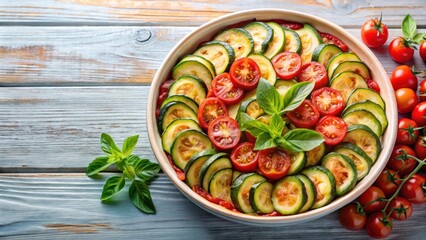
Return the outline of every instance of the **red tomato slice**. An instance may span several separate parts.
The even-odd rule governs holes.
[[[240,140],[241,134],[237,121],[232,118],[228,116],[222,116],[217,118],[212,121],[208,128],[208,136],[217,150],[225,150],[233,148],[237,145]]]
[[[261,173],[263,175],[267,178],[272,180],[276,180],[281,178],[285,176],[288,172],[290,168],[291,164],[291,159],[289,155],[285,151],[278,148],[270,148],[268,149],[260,150],[257,155],[258,162],[258,166]]]
[[[168,90],[170,86],[175,80],[166,80],[168,81],[164,81],[160,86],[159,93],[157,101],[156,110],[156,117],[158,118],[160,110],[160,107],[165,99],[168,97]]]
[[[323,41],[323,43],[329,44],[333,44],[338,46],[343,52],[347,52],[349,49],[347,45],[341,40],[335,36],[331,34],[323,32],[318,31]]]
[[[233,149],[231,153],[231,157],[230,157],[233,165],[236,169],[242,172],[253,172],[257,169],[257,165],[258,165],[256,156],[258,152],[254,150],[254,144],[250,142],[243,142],[245,143],[240,143],[237,147]]]
[[[282,25],[280,26],[285,27],[293,30],[297,30],[303,27],[303,24],[298,22],[294,22],[281,19],[273,19],[270,21],[277,22],[275,23]]]
[[[310,100],[304,100],[300,106],[294,110],[292,111],[287,112],[287,116],[290,120],[296,127],[303,128],[311,128],[315,126],[315,125],[318,121],[320,117],[320,114],[318,110],[312,103]]]
[[[312,102],[315,105],[322,116],[328,115],[332,115],[336,116],[340,114],[343,110],[345,105],[343,97],[340,92],[334,89],[328,87],[324,87],[312,92],[311,96]]]
[[[211,87],[213,94],[221,100],[226,104],[229,105],[233,105],[237,103],[242,99],[244,95],[244,91],[240,88],[235,87],[233,83],[231,82],[229,73],[225,72],[215,77],[212,82]]]
[[[261,76],[261,73],[259,67],[255,61],[247,57],[243,57],[234,61],[230,69],[230,78],[233,84],[237,87],[239,87],[245,90],[250,90],[255,89],[257,85]]]
[[[215,97],[210,97],[212,98],[207,98],[202,101],[198,110],[198,121],[201,127],[205,129],[207,129],[210,123],[215,119],[220,116],[228,116],[228,114],[227,109],[225,105],[219,98]]]
[[[371,79],[365,79],[368,85],[368,87],[374,91],[377,91],[375,92],[380,93],[380,87],[377,83],[377,82]]]
[[[272,60],[272,63],[275,71],[279,78],[286,80],[292,79],[298,75],[301,69],[302,63],[300,56],[296,53],[292,52],[282,52],[274,57]]]
[[[298,78],[298,81],[303,82],[308,82],[306,81],[314,82],[315,84],[314,90],[318,89],[327,85],[328,83],[328,77],[327,72],[324,66],[321,64],[317,62],[309,62],[302,66],[302,69],[300,73],[297,78]]]
[[[338,117],[334,116],[326,116],[319,120],[315,130],[321,134],[324,138],[324,140],[325,144],[329,146],[333,146],[339,143],[345,138],[347,131],[348,126],[347,125],[345,121]]]

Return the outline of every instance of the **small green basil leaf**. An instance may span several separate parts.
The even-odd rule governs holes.
[[[284,138],[285,137],[277,137],[275,140],[275,141],[278,145],[280,147],[288,151],[292,151],[295,152],[297,151],[295,147],[287,142]]]
[[[155,163],[152,162],[147,159],[138,159],[138,160],[134,162],[133,166],[134,166],[136,176],[138,176],[141,180],[146,181],[150,180],[151,179],[155,176],[157,175],[161,168],[160,168],[159,164]]]
[[[136,175],[134,167],[132,166],[127,165],[127,167],[126,165],[123,171],[123,175],[128,178],[133,180],[134,179],[136,178]]]
[[[424,40],[424,39],[426,36],[426,34],[424,33],[418,33],[414,36],[413,41],[417,43],[417,44],[421,44]]]
[[[289,132],[284,135],[284,139],[288,142],[287,143],[293,147],[295,151],[308,151],[316,147],[321,144],[324,140],[324,139],[321,134],[313,130],[301,128],[297,128],[299,129],[294,129],[289,131]]]
[[[256,142],[254,148],[254,150],[261,150],[270,148],[278,146],[274,140],[269,134],[270,133],[264,132],[266,133],[263,133],[257,137]]]
[[[115,163],[111,162],[108,162],[108,158],[107,156],[103,156],[97,158],[90,163],[86,169],[86,175],[88,176],[92,176],[104,170],[113,164]]]
[[[266,113],[270,115],[272,115],[281,111],[282,107],[282,102],[281,97],[277,90],[266,80],[262,78],[261,78],[257,87],[256,93],[257,101],[259,105],[264,111]]]
[[[110,155],[116,155],[113,153],[121,152],[119,148],[116,145],[114,141],[111,136],[105,133],[102,133],[101,136],[101,150]]]
[[[269,126],[266,124],[262,122],[255,120],[249,116],[245,113],[240,113],[240,115],[238,121],[240,128],[241,131],[247,131],[254,136],[257,137],[261,134],[265,132],[269,132]]]
[[[414,38],[417,32],[417,26],[415,20],[408,14],[403,20],[401,28],[404,35],[409,38]]]
[[[120,155],[122,154],[112,154],[114,155],[109,155],[108,158],[108,163],[116,163],[120,161],[121,161],[121,157]]]
[[[100,201],[104,201],[110,198],[115,194],[117,193],[124,187],[125,183],[125,178],[121,176],[112,176],[114,177],[110,177],[106,182],[103,188],[102,194],[100,199],[102,200]]]
[[[284,109],[279,113],[282,113],[296,109],[306,98],[312,91],[314,89],[314,85],[316,85],[312,82],[300,82],[290,87],[286,93],[284,97]]]
[[[271,118],[270,125],[271,132],[271,136],[277,137],[281,136],[282,133],[285,127],[285,122],[282,118],[281,115],[277,114],[273,114]]]
[[[133,204],[140,210],[145,213],[156,213],[156,210],[148,187],[145,182],[144,182],[140,180],[134,180],[131,185],[129,189],[129,197]]]
[[[126,157],[130,155],[133,151],[138,141],[139,135],[133,135],[135,136],[131,136],[126,139],[125,140],[122,147],[122,152],[124,157]]]

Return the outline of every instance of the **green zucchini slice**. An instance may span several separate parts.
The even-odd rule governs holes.
[[[238,210],[244,213],[253,213],[255,212],[250,203],[250,190],[253,185],[257,183],[267,181],[264,177],[256,173],[243,173],[236,178],[233,182],[231,189],[231,198],[234,205]]]
[[[320,44],[322,43],[322,39],[317,31],[312,25],[308,24],[305,23],[303,27],[303,28],[296,30],[296,31],[300,37],[302,45],[302,51],[301,53],[302,65],[311,61],[313,52],[316,47]]]
[[[299,213],[303,213],[312,208],[312,207],[315,203],[316,197],[316,191],[315,186],[311,180],[306,176],[302,174],[297,174],[299,175],[294,175],[301,180],[305,187],[307,196],[307,200],[305,204],[299,211]]]
[[[287,152],[290,157],[291,161],[291,165],[288,173],[286,174],[290,175],[293,175],[299,173],[305,166],[307,161],[306,156],[304,152]]]
[[[273,29],[273,34],[272,41],[271,41],[263,54],[267,58],[271,59],[279,53],[283,51],[286,43],[285,34],[284,29],[278,24],[274,22],[267,22],[266,24]]]
[[[197,114],[187,105],[185,103],[179,102],[169,102],[160,109],[158,120],[158,128],[160,133],[161,133],[168,127],[170,123],[177,119],[191,119],[198,122]]]
[[[276,211],[284,215],[289,215],[298,213],[304,206],[307,201],[306,189],[302,181],[298,177],[294,176],[287,176],[275,183],[272,192],[272,202],[274,207]]]
[[[171,95],[165,99],[160,107],[160,109],[170,102],[180,102],[184,103],[190,107],[194,112],[198,112],[198,104],[192,99],[184,95]]]
[[[348,99],[346,105],[349,106],[355,103],[362,102],[368,100],[369,100],[377,104],[384,110],[385,110],[385,103],[383,99],[380,95],[380,94],[368,88],[359,88],[354,90],[353,90]]]
[[[208,192],[209,192],[210,180],[213,175],[218,171],[222,169],[228,168],[232,168],[232,164],[228,154],[221,152],[222,153],[217,153],[213,155],[205,162],[201,168],[200,173],[200,181],[202,188]]]
[[[348,130],[343,142],[348,142],[352,143],[356,145],[364,151],[371,159],[374,164],[381,150],[381,145],[380,140],[376,134],[368,127],[362,124],[353,125],[348,127]]]
[[[255,212],[266,213],[264,214],[270,213],[274,211],[274,209],[271,198],[273,185],[269,182],[268,181],[264,181],[255,184],[251,186],[250,193],[250,203],[252,207]]]
[[[200,79],[191,75],[184,75],[186,76],[182,76],[173,82],[170,87],[168,91],[168,96],[177,95],[184,95],[194,100],[198,105],[206,98],[207,92],[207,87],[204,82]]]
[[[274,33],[272,28],[267,25],[266,23],[262,22],[252,22],[242,27],[248,32],[249,32],[252,37],[254,45],[253,50],[254,53],[258,54],[262,54],[266,49],[271,41],[272,41]]]
[[[346,156],[339,153],[331,152],[324,156],[321,162],[322,166],[330,170],[334,177],[336,184],[336,196],[340,196],[344,195],[350,191],[354,188],[357,181],[357,174],[356,167],[352,160]]]
[[[312,208],[314,209],[322,207],[328,204],[334,199],[336,190],[336,183],[333,175],[327,168],[320,166],[313,166],[302,171],[302,173],[310,179],[313,183],[315,187],[317,193],[315,202]]]
[[[231,202],[230,191],[231,184],[232,182],[233,172],[232,168],[225,168],[219,170],[213,174],[209,182],[209,192],[211,196],[217,198]]]
[[[186,56],[180,60],[180,62],[191,61],[197,61],[201,63],[208,68],[208,69],[213,77],[217,76],[216,75],[215,68],[213,64],[208,60],[202,56],[196,55],[188,55]]]
[[[283,27],[285,34],[285,38],[286,42],[285,44],[284,51],[289,52],[294,52],[300,55],[302,51],[302,44],[301,39],[298,33],[292,29],[286,28]]]
[[[342,72],[348,71],[352,71],[357,73],[361,75],[364,79],[372,79],[370,71],[368,67],[365,63],[357,61],[347,61],[340,63],[335,69],[331,77],[332,78],[338,74]]]
[[[161,137],[163,150],[168,153],[170,153],[171,146],[173,143],[177,135],[181,132],[188,129],[194,129],[199,131],[203,131],[199,125],[195,120],[191,119],[175,119],[174,121],[170,123],[164,131]]]
[[[327,66],[327,71],[329,79],[332,79],[332,76],[334,71],[339,64],[346,61],[358,61],[360,62],[361,60],[356,54],[347,52],[342,52],[332,57],[329,62]]]
[[[228,70],[230,66],[234,61],[235,57],[235,53],[232,47],[228,44],[224,42],[220,41],[211,41],[204,44],[199,48],[195,50],[193,54],[203,57],[209,61],[214,65],[215,73],[218,75]]]
[[[272,85],[274,85],[277,79],[276,73],[272,64],[270,60],[266,57],[260,54],[250,54],[248,57],[255,61],[257,64],[259,68],[261,73],[261,77],[267,80]]]
[[[242,57],[246,57],[251,53],[252,53],[254,46],[254,42],[252,37],[249,32],[242,28],[229,28],[231,29],[226,29],[220,32],[215,38],[215,40],[217,40],[222,41],[227,43],[233,48],[235,55],[235,59],[241,58]]]
[[[210,88],[211,83],[213,78],[213,76],[210,71],[205,65],[198,61],[192,60],[188,60],[183,62],[179,62],[172,70],[172,77],[173,79],[177,79],[183,76],[190,75],[198,78],[202,80],[205,84],[207,88]]]
[[[297,81],[293,79],[291,80],[283,80],[277,79],[277,80],[274,86],[277,90],[283,99],[290,86],[291,87],[297,83]]]
[[[344,98],[345,102],[349,99],[348,98],[352,91],[358,88],[368,88],[368,84],[367,83],[363,77],[357,73],[350,71],[346,71],[338,74],[332,79],[330,81],[330,87],[340,92]]]
[[[348,125],[349,126],[357,124],[363,124],[369,127],[376,135],[380,137],[382,133],[381,125],[379,121],[372,113],[367,110],[363,109],[358,109],[360,110],[355,110],[346,112],[342,117],[342,118]]]
[[[359,181],[363,178],[369,173],[372,163],[372,161],[370,157],[361,149],[356,145],[348,142],[344,142],[339,144],[332,150],[335,152],[339,153],[348,157],[353,161],[356,167],[357,173],[357,181]]]
[[[322,43],[324,44],[319,44],[314,50],[312,54],[312,61],[318,62],[324,66],[326,68],[331,58],[336,55],[342,52],[342,50],[337,46],[333,44],[326,44]]]
[[[214,149],[208,149],[198,153],[191,157],[187,164],[186,165],[184,170],[186,182],[190,188],[191,188],[196,185],[200,185],[200,176],[199,178],[201,168],[203,165],[207,160],[209,158],[216,153]]]
[[[344,115],[348,112],[356,110],[367,110],[373,114],[379,121],[382,127],[382,133],[387,128],[388,122],[385,112],[379,105],[369,100],[365,100],[367,101],[358,102],[351,105],[348,105],[343,112],[342,115]]]
[[[325,154],[326,150],[325,144],[323,143],[321,143],[321,144],[314,148],[309,151],[306,152],[306,159],[307,157],[306,165],[304,166],[308,167],[316,165],[321,159]]]

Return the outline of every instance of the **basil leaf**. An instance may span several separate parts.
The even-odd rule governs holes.
[[[130,155],[133,151],[138,141],[139,135],[133,135],[135,136],[131,136],[126,139],[125,140],[122,147],[122,152],[124,157],[126,157]]]
[[[108,199],[118,192],[124,187],[125,183],[125,178],[121,176],[112,176],[114,177],[110,177],[106,182],[103,188],[102,194],[100,199],[103,201]]]
[[[426,34],[424,33],[418,33],[413,37],[413,41],[417,43],[417,44],[421,44],[424,40],[424,39],[426,36]]]
[[[128,178],[134,180],[136,177],[136,175],[134,167],[132,166],[127,165],[123,170],[123,175]]]
[[[134,180],[131,185],[129,189],[129,197],[133,204],[140,210],[145,213],[156,213],[156,210],[148,187],[145,182],[144,182],[140,180]]]
[[[404,35],[409,38],[414,38],[414,37],[417,32],[417,26],[415,21],[409,14],[403,19],[401,28]]]
[[[300,82],[290,87],[284,96],[284,109],[279,113],[282,113],[296,109],[306,98],[312,91],[314,89],[314,85],[316,85],[312,82]]]
[[[116,145],[114,141],[111,136],[105,133],[102,133],[101,136],[101,150],[110,155],[115,155],[115,153],[119,153],[121,152],[119,148]]]
[[[240,115],[238,119],[238,121],[241,131],[247,131],[254,136],[257,137],[261,134],[265,132],[269,132],[269,126],[266,124],[262,122],[255,120],[249,116],[245,113],[240,113]]]
[[[107,156],[103,156],[97,158],[90,163],[86,169],[86,175],[88,176],[92,176],[104,170],[113,164],[115,163],[111,162],[108,162],[108,158]]]
[[[275,139],[275,141],[278,145],[280,147],[288,151],[296,151],[294,146],[288,143],[284,138],[285,137],[279,137]]]
[[[258,84],[256,92],[257,101],[259,105],[264,111],[266,113],[270,115],[272,115],[275,113],[279,113],[281,110],[283,106],[282,105],[281,97],[277,90],[266,80],[262,78],[261,78]]]
[[[321,134],[313,130],[301,128],[297,128],[299,129],[294,129],[289,131],[289,132],[284,135],[284,138],[289,145],[294,149],[291,150],[300,152],[301,151],[308,151],[316,147],[321,144],[324,140],[324,139]]]
[[[150,180],[151,179],[157,175],[161,168],[160,168],[159,164],[155,163],[152,162],[147,159],[138,159],[138,160],[134,162],[133,166],[134,166],[136,176],[138,176],[141,180],[146,181]]]
[[[271,117],[270,124],[270,126],[269,124],[271,130],[270,132],[272,137],[280,137],[285,127],[285,122],[279,114],[273,114]]]
[[[265,132],[263,133],[257,137],[256,142],[254,148],[254,150],[261,150],[270,148],[278,146],[274,140],[269,134],[270,133]]]

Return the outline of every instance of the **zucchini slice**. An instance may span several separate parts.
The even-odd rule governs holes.
[[[238,117],[239,111],[242,104],[244,102],[251,99],[256,99],[256,89],[255,89],[246,93],[242,100],[238,103],[233,105],[229,105],[228,108],[228,112],[229,116],[235,119],[239,119],[236,117]]]
[[[304,152],[287,152],[290,157],[291,161],[291,165],[288,173],[286,174],[290,175],[293,175],[299,173],[305,166],[307,161],[306,156]]]
[[[284,215],[289,215],[298,213],[304,206],[307,201],[307,196],[306,189],[302,181],[298,177],[294,176],[287,176],[275,183],[272,192],[272,202],[275,210],[280,213]]]
[[[207,87],[204,82],[200,79],[196,77],[190,75],[186,75],[179,78],[172,83],[168,91],[168,96],[177,95],[184,95],[194,100],[198,105],[206,98],[207,92]]]
[[[347,61],[361,61],[361,60],[356,54],[347,52],[343,52],[336,55],[331,58],[328,65],[327,66],[327,71],[329,79],[332,79],[332,76],[335,69],[340,63]]]
[[[233,172],[232,168],[225,168],[219,170],[213,174],[210,180],[209,185],[209,192],[211,196],[217,198],[231,202],[230,191],[231,184],[232,182]]]
[[[312,207],[315,203],[316,197],[316,191],[315,186],[311,180],[306,176],[302,174],[297,174],[299,175],[294,175],[301,180],[305,187],[307,196],[307,200],[304,206],[299,211],[299,213],[303,213],[312,208]]]
[[[306,159],[307,159],[305,167],[308,167],[316,165],[321,159],[325,154],[326,150],[325,144],[323,143],[321,143],[321,144],[314,148],[309,151],[306,152]]]
[[[238,210],[244,213],[253,213],[255,212],[250,203],[250,190],[253,185],[257,183],[267,181],[264,177],[256,173],[243,173],[236,178],[233,183],[231,187],[231,198],[234,205]]]
[[[256,62],[259,68],[261,73],[261,77],[267,80],[272,85],[274,85],[277,79],[276,73],[272,64],[270,60],[266,57],[260,54],[250,54],[248,57]]]
[[[326,68],[331,58],[336,55],[342,52],[342,50],[337,46],[333,44],[323,44],[325,43],[318,45],[314,50],[312,54],[312,61],[314,61],[318,62],[324,66]]]
[[[175,165],[179,168],[184,171],[187,163],[190,159],[192,157],[196,154],[204,150],[213,149],[213,146],[209,138],[203,132],[196,130],[192,129],[188,129],[181,132],[177,135],[171,147],[171,157]]]
[[[365,63],[358,61],[347,61],[340,63],[335,69],[331,77],[332,78],[338,74],[342,72],[348,71],[352,71],[357,73],[361,75],[364,79],[372,79],[370,71],[368,67]]]
[[[367,110],[363,109],[364,110],[355,110],[346,112],[342,117],[342,118],[348,125],[349,126],[357,124],[363,124],[369,127],[376,135],[380,137],[382,133],[381,125],[379,121],[372,113]]]
[[[285,38],[286,42],[285,44],[284,51],[289,52],[294,52],[300,55],[302,51],[302,44],[301,39],[298,33],[292,29],[286,28],[283,27],[285,34]]]
[[[355,110],[363,110],[363,109],[367,110],[373,114],[379,121],[382,127],[382,133],[387,128],[388,122],[386,115],[383,109],[377,104],[369,100],[365,100],[367,101],[358,102],[351,105],[348,105],[343,112],[342,115],[344,115],[348,112]]]
[[[213,155],[205,162],[201,168],[200,173],[200,184],[203,188],[205,190],[209,193],[210,180],[213,175],[218,171],[222,169],[228,168],[232,168],[232,164],[228,154],[221,152],[222,153],[217,153]]]
[[[339,153],[331,152],[322,158],[321,165],[329,170],[333,175],[335,179],[336,185],[336,196],[340,196],[344,195],[354,188],[357,181],[357,174],[356,167],[352,160],[346,156]]]
[[[180,102],[184,103],[190,107],[194,112],[198,112],[198,104],[192,99],[184,95],[171,95],[165,99],[160,107],[160,109],[170,102]]]
[[[252,36],[254,45],[253,50],[254,53],[261,54],[265,51],[271,41],[272,41],[274,33],[272,28],[267,25],[266,23],[262,22],[253,22],[249,23],[243,27]]]
[[[186,178],[186,182],[190,188],[191,188],[196,185],[200,185],[200,176],[199,178],[201,168],[203,165],[207,160],[209,158],[214,154],[216,153],[214,149],[208,149],[198,153],[191,157],[187,164],[186,165],[184,171]]]
[[[277,79],[277,80],[274,86],[277,90],[283,99],[285,95],[285,94],[288,90],[291,87],[297,83],[297,81],[293,79],[291,80],[283,80]]]
[[[183,62],[179,62],[172,70],[172,77],[173,79],[177,79],[181,77],[186,75],[190,75],[198,78],[202,80],[205,84],[207,88],[210,88],[211,83],[213,78],[213,76],[210,71],[205,65],[198,61],[192,60],[188,60]]]
[[[371,159],[374,164],[381,150],[381,145],[380,140],[376,134],[368,127],[362,124],[353,125],[348,127],[348,130],[343,142],[348,142],[352,143],[356,145],[364,151]]]
[[[237,170],[234,170],[233,173],[233,181],[239,176],[243,173]]]
[[[261,116],[265,114],[265,113],[261,107],[259,105],[256,99],[250,99],[243,101],[240,106],[238,111],[247,113],[248,115],[254,119],[256,119]],[[237,117],[238,119],[238,116]]]
[[[198,122],[197,114],[187,105],[185,103],[179,102],[169,102],[160,109],[158,120],[158,128],[160,133],[161,133],[168,127],[170,123],[177,119],[191,119]]]
[[[367,83],[363,77],[357,73],[350,71],[346,71],[338,74],[332,79],[330,81],[330,87],[340,92],[344,98],[345,102],[349,99],[348,98],[352,91],[358,88],[368,88],[368,84]]]
[[[228,44],[224,42],[220,41],[211,41],[204,44],[192,54],[197,55],[203,57],[209,61],[214,65],[215,72],[217,75],[227,71],[230,66],[233,62],[235,58],[235,53],[232,47]]]
[[[314,209],[322,207],[328,204],[334,199],[335,195],[336,187],[336,183],[333,175],[327,168],[320,166],[314,166],[301,171],[306,176],[312,181],[315,186],[316,192],[317,193],[315,202],[312,208]]]
[[[303,28],[296,30],[301,40],[302,45],[302,49],[301,53],[302,65],[311,61],[313,52],[316,47],[320,44],[322,43],[322,39],[317,31],[312,25],[308,24],[305,23],[303,27]]]
[[[205,66],[207,67],[210,72],[213,78],[214,76],[215,78],[216,74],[214,65],[210,61],[203,57],[198,55],[188,55],[186,56],[180,60],[180,62],[191,61],[197,61],[201,63]]]
[[[384,110],[385,110],[385,103],[382,97],[376,92],[368,88],[359,88],[352,91],[352,92],[347,100],[347,101],[346,105],[349,106],[355,103],[362,102],[368,100],[369,100],[377,104]]]
[[[348,142],[344,142],[339,144],[332,150],[335,152],[339,153],[348,157],[353,161],[356,167],[357,173],[357,181],[359,181],[363,178],[369,173],[372,163],[372,161],[370,157],[361,149],[358,146]]]
[[[274,22],[267,22],[266,24],[273,29],[273,34],[272,41],[271,41],[263,54],[267,58],[271,59],[279,53],[283,51],[285,46],[286,41],[284,29],[278,24]]]
[[[164,131],[161,137],[163,150],[168,153],[170,153],[171,146],[173,143],[177,135],[178,134],[183,131],[189,129],[194,129],[199,131],[203,131],[199,125],[195,120],[191,119],[175,119],[174,121],[170,123]]]
[[[253,39],[249,32],[242,28],[229,28],[231,29],[226,29],[220,32],[214,39],[228,43],[233,49],[235,54],[235,59],[237,59],[243,57],[247,57],[253,51],[254,43]]]
[[[270,213],[274,211],[274,207],[271,200],[272,192],[273,185],[269,182],[268,181],[264,181],[255,184],[251,186],[249,198],[251,206],[255,212],[266,213],[264,214]]]

